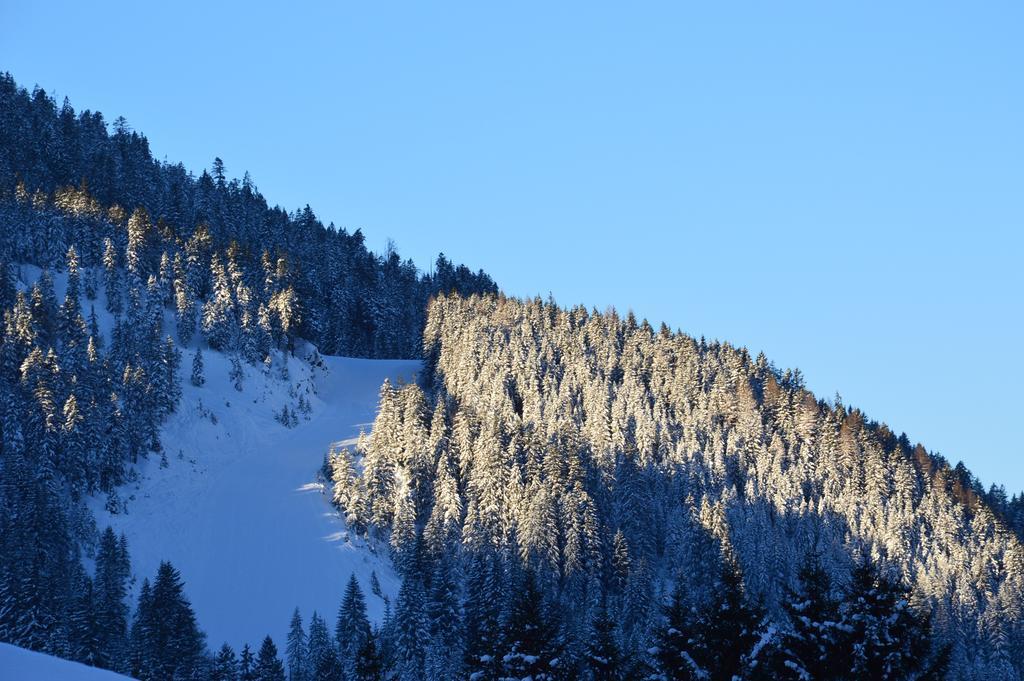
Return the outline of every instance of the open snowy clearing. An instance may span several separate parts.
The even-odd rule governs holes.
[[[332,443],[351,444],[362,429],[368,430],[375,413],[379,389],[385,378],[411,380],[420,365],[415,361],[388,361],[324,357],[322,368],[294,359],[288,362],[289,380],[281,380],[279,365],[267,375],[259,368],[247,366],[242,393],[235,390],[229,378],[230,364],[225,355],[204,351],[206,385],[195,387],[189,383],[194,350],[184,350],[182,365],[183,398],[177,411],[164,426],[162,440],[168,465],[162,467],[160,454],[139,463],[139,482],[126,485],[120,492],[125,512],[112,514],[103,509],[104,499],[97,499],[94,508],[100,529],[108,524],[127,535],[135,579],[134,596],[144,577],[152,578],[161,560],[170,560],[182,573],[186,590],[213,650],[226,641],[238,650],[244,642],[256,648],[268,633],[282,650],[291,613],[298,605],[306,623],[314,608],[333,623],[348,576],[354,572],[366,591],[370,618],[381,618],[385,602],[370,592],[371,573],[376,571],[384,593],[396,594],[399,585],[385,553],[377,555],[364,543],[348,536],[344,522],[329,503],[330,489],[316,479],[325,454]],[[284,406],[296,410],[300,394],[311,404],[311,415],[298,414],[298,426],[288,429],[274,419]]]
[[[301,344],[283,372],[284,354],[277,352],[271,369],[242,364],[245,376],[239,392],[230,377],[229,357],[203,346],[205,384],[197,388],[189,382],[195,348],[182,348],[181,377],[183,395],[179,407],[162,428],[163,455],[152,453],[135,467],[138,478],[119,489],[119,512],[109,513],[103,496],[90,503],[100,531],[108,525],[127,535],[134,577],[131,597],[133,610],[143,578],[153,578],[161,561],[168,560],[181,572],[187,594],[213,651],[226,641],[238,650],[245,642],[256,648],[268,633],[282,650],[292,611],[298,605],[306,624],[314,608],[332,624],[350,573],[355,573],[365,592],[370,619],[381,620],[385,600],[370,593],[371,574],[376,571],[383,595],[396,596],[399,585],[385,550],[375,553],[366,543],[348,535],[344,521],[330,504],[330,488],[317,478],[325,455],[332,444],[349,445],[373,422],[382,381],[412,380],[421,365],[414,360],[371,360],[318,356],[310,345]],[[101,289],[96,300],[80,299],[85,315],[95,308],[99,330],[108,346],[114,322]],[[16,269],[16,287],[25,291],[40,277],[41,269],[24,264]],[[67,284],[66,272],[52,273],[57,301],[63,300]],[[288,429],[276,419],[286,405],[298,423]],[[173,313],[165,311],[165,333],[174,332]],[[300,395],[309,406],[308,413],[300,411]]]
[[[181,377],[183,399],[162,429],[163,455],[151,453],[135,467],[138,478],[119,489],[120,512],[107,512],[105,497],[96,497],[91,504],[100,531],[108,525],[127,535],[134,579],[130,596],[133,610],[143,578],[153,579],[161,560],[169,560],[181,572],[185,588],[212,651],[226,641],[238,650],[246,642],[256,649],[268,633],[282,651],[291,615],[297,605],[306,624],[315,608],[332,626],[349,575],[355,573],[364,590],[370,618],[379,621],[384,614],[384,600],[370,592],[371,573],[376,572],[384,595],[394,598],[400,585],[385,549],[376,554],[366,543],[347,534],[344,521],[330,504],[330,487],[317,478],[325,455],[332,444],[349,445],[373,423],[382,382],[412,380],[421,364],[414,360],[372,360],[319,356],[310,345],[302,344],[287,362],[287,378],[282,370],[283,353],[277,352],[271,369],[243,364],[245,375],[241,391],[236,390],[229,375],[232,364],[227,356],[203,347],[205,384],[197,388],[190,383],[195,348],[182,348]],[[95,301],[80,298],[85,315],[95,308],[99,329],[108,347],[114,322],[101,289]],[[17,269],[16,286],[25,291],[40,277],[41,269],[24,264]],[[57,301],[64,300],[67,273],[55,272],[52,276]],[[276,419],[286,405],[297,418],[297,426],[288,429]],[[175,330],[173,313],[165,311],[165,334]],[[300,396],[310,405],[308,415],[299,410]]]
[[[383,594],[395,597],[400,586],[385,550],[378,553],[346,532],[345,523],[330,503],[331,486],[316,478],[331,444],[352,444],[360,431],[371,429],[383,380],[412,381],[420,367],[419,360],[358,359],[317,355],[311,346],[303,343],[287,361],[287,378],[283,377],[284,354],[275,350],[272,369],[245,365],[242,391],[236,390],[229,377],[229,357],[203,346],[205,384],[198,388],[189,382],[196,348],[181,348],[181,403],[162,429],[163,456],[152,453],[135,467],[139,478],[119,489],[121,512],[109,513],[105,497],[94,498],[90,504],[100,531],[108,524],[127,536],[134,580],[130,597],[133,611],[143,578],[153,579],[162,560],[170,560],[180,572],[188,595],[213,651],[226,641],[238,650],[245,642],[256,648],[268,633],[282,651],[293,609],[298,606],[307,625],[313,608],[323,615],[332,628],[348,576],[353,571],[366,595],[370,619],[381,621],[385,600],[371,593],[370,576],[376,570]],[[94,308],[99,330],[109,348],[114,321],[101,290],[96,300],[80,299],[86,316]],[[25,292],[40,278],[40,268],[21,264],[16,270],[15,286]],[[56,300],[63,300],[68,284],[67,272],[51,272]],[[289,429],[275,419],[286,406],[297,418],[298,426]],[[174,333],[174,314],[165,311],[164,334]],[[309,405],[308,415],[299,411],[300,394]],[[314,368],[303,356],[321,357]]]

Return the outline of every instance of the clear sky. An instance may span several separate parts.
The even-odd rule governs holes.
[[[1024,274],[1024,4],[1019,2],[595,3],[469,3],[35,2],[0,0],[0,65],[24,85],[38,84],[75,105],[125,117],[148,136],[155,154],[199,171],[220,155],[233,176],[248,170],[268,200],[293,208],[309,203],[324,221],[363,230],[375,250],[393,237],[402,253],[427,266],[438,252],[488,271],[510,295],[553,294],[561,304],[612,305],[686,331],[762,350],[780,367],[799,366],[816,393],[842,398],[954,461],[962,459],[987,483],[1004,482],[1010,492],[1024,490],[1022,364]]]

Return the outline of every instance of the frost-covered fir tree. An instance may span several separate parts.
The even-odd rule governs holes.
[[[255,661],[255,657],[251,651],[249,644],[245,643],[239,656],[239,670],[238,675],[239,681],[256,681]]]
[[[256,659],[255,668],[254,667],[256,681],[285,681],[285,673],[284,666],[278,655],[277,647],[270,636],[266,636],[263,641]]]
[[[846,594],[840,609],[840,627],[846,634],[845,664],[838,667],[851,678],[900,679],[917,677],[933,679],[944,678],[948,652],[943,649],[933,650],[929,618],[913,610],[908,589],[895,580],[887,576],[865,554],[854,568]]]
[[[308,648],[307,667],[312,678],[318,681],[336,681],[341,678],[345,671],[337,651],[331,640],[325,621],[314,611],[310,621]]]
[[[306,635],[298,608],[296,608],[292,616],[286,647],[286,655],[289,681],[311,681],[308,666],[308,648]]]
[[[238,355],[232,353],[230,360],[230,366],[229,377],[235,390],[241,392],[243,388],[244,372]]]
[[[205,663],[205,637],[199,629],[191,605],[185,597],[180,573],[167,561],[161,563],[151,588],[145,581],[139,599],[131,634],[132,675],[143,681],[174,678],[190,678],[198,675]]]
[[[797,587],[790,590],[788,599],[783,604],[789,623],[789,632],[783,636],[781,656],[785,663],[778,672],[788,678],[810,681],[832,678],[846,661],[848,651],[844,645],[845,633],[841,627],[839,612],[840,600],[834,590],[831,578],[820,563],[820,557],[809,552],[799,573]]]
[[[239,666],[237,657],[233,648],[229,644],[224,643],[215,655],[211,664],[209,676],[210,681],[239,681]]]
[[[365,597],[354,573],[350,575],[338,613],[335,632],[335,640],[340,652],[341,665],[347,675],[351,678],[355,673],[356,664],[367,641],[374,638],[367,615]]]
[[[396,605],[395,615],[397,670],[399,677],[411,681],[419,681],[427,679],[426,672],[426,663],[430,642],[429,623],[426,610],[426,597],[419,576],[409,574],[403,581]]]
[[[196,351],[193,355],[193,368],[189,382],[199,388],[206,382],[206,378],[203,374],[203,348],[197,347]]]

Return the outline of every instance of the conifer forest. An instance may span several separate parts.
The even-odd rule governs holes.
[[[623,314],[506,295],[486,272],[439,256],[429,264],[369,250],[362,233],[324,224],[309,206],[289,210],[268,202],[249,175],[234,179],[219,157],[198,176],[179,163],[154,159],[146,136],[121,119],[70,106],[3,73],[0,89],[0,642],[144,681],[339,681],[882,680],[1024,680],[1024,496],[981,485],[973,474],[858,407],[810,392],[802,374],[725,342],[694,337]],[[300,512],[334,529],[326,596],[311,605],[304,592],[289,606],[231,613],[209,603],[206,570],[175,564],[186,539],[146,523],[153,507],[179,523],[213,465],[260,500],[259,443],[295,437],[316,442],[300,466],[315,504]],[[277,583],[239,542],[235,571],[242,600],[289,599],[295,584]],[[331,419],[344,412],[361,432],[342,432]],[[229,438],[240,455],[216,463]],[[231,508],[242,524],[251,509]],[[296,570],[314,570],[298,555]]]

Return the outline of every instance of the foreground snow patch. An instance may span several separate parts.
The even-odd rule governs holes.
[[[51,656],[0,642],[0,679],[16,681],[128,681],[129,677]]]

